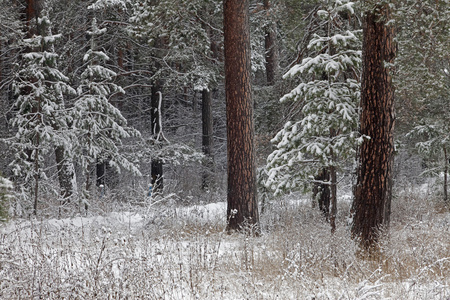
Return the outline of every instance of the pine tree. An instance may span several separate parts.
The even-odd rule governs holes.
[[[350,21],[354,16],[354,3],[349,1],[333,1],[328,5],[324,2],[321,9],[316,12],[322,29],[313,34],[308,46],[312,56],[303,59],[301,63],[294,66],[285,74],[283,78],[296,77],[301,82],[296,88],[282,98],[281,102],[292,101],[297,102],[296,111],[292,113],[300,116],[300,120],[292,120],[286,123],[284,127],[275,137],[272,141],[277,148],[268,158],[267,170],[268,174],[266,185],[274,190],[276,194],[280,193],[285,190],[297,189],[303,187],[312,188],[314,183],[329,185],[331,189],[332,207],[330,219],[334,231],[334,220],[336,213],[336,172],[346,159],[353,156],[358,138],[357,130],[358,108],[360,89],[358,78],[361,62],[361,45],[359,37],[360,31],[353,29]],[[327,176],[319,178],[314,178],[318,173],[330,173],[331,179]]]
[[[73,126],[77,136],[77,143],[76,147],[77,159],[83,170],[86,181],[85,192],[89,192],[91,185],[91,180],[90,175],[92,165],[100,163],[107,163],[118,171],[122,168],[127,169],[139,175],[140,173],[136,166],[131,162],[127,158],[120,150],[122,139],[140,135],[138,131],[127,126],[127,121],[118,109],[111,104],[109,99],[116,93],[126,93],[121,87],[114,83],[114,79],[117,74],[103,65],[110,59],[105,52],[98,50],[95,43],[97,38],[106,32],[106,29],[99,29],[95,17],[92,21],[92,28],[86,33],[90,36],[91,42],[91,46],[84,56],[85,68],[81,75],[81,83],[77,90],[80,98],[74,103],[73,112]]]
[[[157,180],[161,184],[163,179],[162,173],[163,163],[170,163],[166,155],[156,157],[157,153],[163,153],[165,148],[170,152],[172,147],[162,136],[159,132],[159,125],[166,122],[165,118],[166,112],[160,111],[158,107],[164,108],[168,106],[167,102],[172,100],[174,94],[181,93],[184,102],[188,102],[188,89],[194,92],[193,110],[196,111],[196,94],[202,92],[203,121],[205,121],[205,138],[202,138],[205,160],[202,187],[206,189],[211,181],[210,175],[213,164],[212,147],[212,116],[206,117],[207,113],[213,113],[207,107],[213,91],[220,82],[221,53],[218,47],[222,37],[218,28],[221,24],[221,6],[217,2],[200,0],[191,1],[183,0],[174,0],[152,1],[145,1],[132,2],[132,13],[130,31],[136,38],[144,40],[149,47],[151,58],[149,67],[152,73],[151,82],[151,136],[149,144],[156,150],[151,154],[152,166],[152,182],[155,188]],[[179,147],[180,151],[179,156],[187,147],[180,142]],[[197,155],[190,156],[183,154],[188,160],[195,159]],[[162,93],[164,101],[160,106],[159,99]],[[176,126],[172,122],[171,126]]]
[[[169,86],[178,89],[182,87],[192,87],[195,91],[199,91],[211,89],[219,83],[220,75],[218,60],[214,53],[215,40],[220,41],[221,36],[217,32],[221,21],[219,17],[221,13],[221,8],[219,4],[211,1],[197,0],[168,0],[156,1],[146,0],[133,2],[129,30],[136,38],[143,39],[147,42],[151,49],[154,61],[158,67],[154,69],[153,79],[160,79],[164,75],[164,86]]]
[[[16,76],[14,84],[17,97],[15,104],[17,112],[11,124],[19,130],[11,141],[11,145],[16,151],[14,166],[16,175],[22,174],[26,186],[34,191],[34,213],[36,214],[38,201],[39,181],[46,178],[45,169],[45,157],[55,147],[69,145],[71,141],[71,135],[67,131],[71,120],[64,106],[64,94],[74,94],[75,90],[68,85],[68,77],[61,73],[56,67],[58,55],[54,53],[51,45],[61,36],[48,34],[51,23],[45,15],[37,18],[37,26],[40,34],[23,40],[23,49],[33,49],[22,54],[23,63]],[[34,187],[30,186],[34,180]]]
[[[448,199],[448,190],[447,192],[450,140],[450,100],[448,96],[450,92],[450,64],[446,58],[450,47],[450,8],[447,1],[431,1],[403,0],[396,3],[395,20],[399,28],[397,36],[399,52],[396,62],[396,74],[394,79],[396,87],[396,93],[399,103],[399,126],[401,131],[406,133],[407,140],[404,142],[412,142],[423,157],[428,167],[423,174],[427,176],[439,177],[443,174],[443,187],[440,191],[444,199]]]
[[[23,26],[19,20],[19,16],[16,2],[11,6],[8,0],[0,0],[0,7],[3,7],[0,11],[0,88],[0,113],[6,115],[8,110],[10,109],[11,99],[9,84],[8,84],[14,76],[13,72],[15,71],[13,65],[18,58],[19,45],[18,40],[20,40],[22,35],[22,28]],[[2,129],[6,122],[0,124]]]

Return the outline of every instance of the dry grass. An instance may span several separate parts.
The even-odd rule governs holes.
[[[414,193],[405,193],[394,201],[391,232],[382,238],[381,250],[378,256],[369,258],[360,255],[355,242],[350,239],[345,210],[349,203],[341,203],[337,232],[332,236],[329,225],[318,212],[307,204],[288,199],[283,204],[275,203],[266,208],[267,213],[261,217],[263,234],[259,237],[225,233],[225,221],[222,215],[211,219],[201,207],[191,209],[160,206],[147,210],[141,207],[136,209],[147,212],[142,219],[128,219],[119,214],[81,220],[86,224],[74,224],[72,219],[61,221],[52,220],[39,222],[17,221],[0,230],[0,299],[275,299],[450,299],[450,214],[430,199],[418,196]]]

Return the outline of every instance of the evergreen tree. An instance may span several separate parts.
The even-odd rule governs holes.
[[[196,0],[164,0],[158,1],[147,0],[133,2],[130,32],[138,38],[145,38],[152,50],[160,53],[153,53],[160,66],[155,72],[155,76],[160,73],[165,74],[165,85],[174,87],[187,86],[192,86],[195,90],[200,91],[214,87],[220,79],[217,60],[214,56],[213,42],[217,39],[219,30],[216,26],[220,26],[220,18],[221,8],[219,4],[212,1]],[[165,40],[162,44],[160,39]]]
[[[79,97],[74,104],[73,111],[73,126],[77,136],[76,153],[78,162],[82,168],[86,180],[85,191],[89,192],[91,185],[91,180],[90,173],[94,164],[103,163],[107,163],[118,171],[122,168],[127,169],[139,175],[140,173],[136,166],[119,150],[123,139],[135,136],[139,136],[139,132],[134,129],[127,126],[127,121],[118,109],[110,103],[110,98],[116,93],[126,93],[121,87],[114,83],[114,79],[117,74],[113,71],[105,66],[105,62],[110,59],[105,52],[97,49],[95,42],[98,37],[106,32],[106,29],[99,29],[95,17],[92,21],[92,28],[86,33],[90,36],[91,42],[91,46],[84,56],[85,68],[81,75],[81,83],[77,90]]]
[[[334,220],[336,212],[336,172],[346,159],[354,156],[356,144],[359,136],[357,132],[358,108],[360,92],[359,76],[361,61],[361,45],[359,37],[360,32],[352,27],[351,20],[354,16],[354,3],[350,1],[333,1],[329,4],[323,3],[321,9],[316,12],[322,24],[321,29],[312,35],[307,48],[311,51],[311,56],[303,59],[301,63],[294,66],[285,74],[283,78],[294,77],[299,78],[300,83],[294,90],[282,97],[281,102],[292,101],[298,103],[294,114],[300,116],[299,120],[292,120],[286,123],[284,127],[275,137],[272,141],[278,147],[268,158],[267,170],[268,174],[266,185],[274,190],[276,194],[289,190],[305,187],[311,189],[315,182],[330,185],[332,202],[331,222],[334,230]],[[326,177],[313,179],[325,168],[330,173],[331,181]]]
[[[394,16],[399,28],[397,36],[399,52],[396,62],[396,73],[395,80],[399,114],[398,122],[401,130],[408,139],[404,142],[412,142],[427,164],[426,175],[436,177],[443,175],[443,189],[441,189],[444,199],[448,199],[447,184],[450,142],[450,100],[448,96],[450,92],[450,64],[447,58],[450,47],[450,8],[447,1],[431,1],[404,0],[396,2],[396,12]]]
[[[11,5],[9,0],[0,0],[0,5],[2,8],[0,11],[0,114],[3,118],[0,118],[0,136],[4,137],[7,132],[5,131],[7,124],[6,117],[11,107],[12,101],[11,85],[9,84],[14,76],[14,65],[17,61],[19,57],[18,53],[20,49],[18,41],[22,36],[22,26],[23,26],[19,20],[18,6],[17,2]]]
[[[211,182],[210,174],[213,167],[212,157],[212,110],[207,108],[211,101],[212,91],[218,86],[221,76],[219,69],[221,65],[221,52],[219,48],[222,39],[220,27],[221,6],[217,2],[200,0],[191,1],[181,0],[165,0],[161,1],[132,1],[132,13],[130,31],[137,39],[144,40],[149,49],[151,56],[149,67],[152,73],[151,79],[151,137],[148,142],[154,150],[150,155],[152,162],[152,183],[156,189],[162,182],[162,174],[163,164],[171,161],[166,154],[162,156],[158,153],[164,153],[166,148],[170,152],[173,147],[160,133],[161,125],[167,122],[168,111],[162,111],[164,107],[173,106],[169,101],[174,101],[176,105],[183,101],[183,116],[172,121],[170,126],[176,127],[178,123],[192,122],[192,118],[185,121],[185,113],[189,90],[193,92],[193,101],[192,110],[195,115],[197,105],[196,94],[201,92],[202,96],[203,129],[202,148],[205,155],[204,171],[202,184],[205,189]],[[190,150],[191,154],[183,153],[188,147],[180,141],[179,146],[180,152],[177,156],[183,155],[189,160],[196,159],[197,155]],[[160,97],[164,98],[163,103],[159,103]],[[186,140],[189,144],[194,141]]]
[[[46,156],[54,147],[71,145],[71,135],[68,130],[71,120],[68,112],[64,107],[64,94],[74,94],[75,90],[68,85],[68,77],[61,73],[56,67],[58,55],[53,50],[52,45],[60,35],[49,35],[50,22],[47,16],[37,17],[37,26],[40,34],[23,40],[23,49],[33,49],[22,54],[23,63],[17,73],[14,83],[17,98],[15,105],[17,112],[11,124],[18,129],[17,133],[10,141],[11,145],[15,150],[14,172],[16,176],[22,176],[25,185],[34,192],[34,214],[37,210],[39,181],[46,178],[45,169],[45,162]],[[30,182],[34,182],[33,188]]]

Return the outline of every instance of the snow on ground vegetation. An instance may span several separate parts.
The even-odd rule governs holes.
[[[96,216],[37,220],[14,219],[0,227],[0,299],[361,299],[450,299],[450,215],[448,207],[417,191],[404,189],[394,201],[390,235],[383,236],[381,251],[372,257],[365,257],[350,238],[348,220],[349,202],[347,196],[340,199],[337,232],[331,236],[329,225],[310,202],[293,195],[267,205],[261,218],[263,234],[259,237],[224,233],[226,203],[220,202],[203,205],[166,205],[163,200],[158,205],[136,206],[126,212],[114,212]]]

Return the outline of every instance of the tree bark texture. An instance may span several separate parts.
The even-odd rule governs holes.
[[[227,201],[228,199],[227,214],[228,222],[227,231],[240,230],[247,225],[258,227],[259,218],[256,194],[256,180],[253,115],[253,105],[251,91],[250,64],[249,7],[249,0],[224,0],[225,77],[227,128],[227,146],[228,178]]]
[[[362,79],[360,128],[361,134],[370,137],[364,141],[360,147],[358,168],[354,199],[354,216],[352,230],[353,237],[360,239],[361,245],[364,249],[369,250],[377,244],[380,229],[384,226],[386,204],[390,205],[392,182],[392,170],[394,151],[393,133],[394,125],[394,93],[390,71],[388,64],[393,63],[396,53],[396,47],[393,40],[394,36],[394,28],[385,24],[390,17],[388,5],[376,5],[375,9],[365,13],[363,33],[363,68]]]
[[[212,110],[211,91],[204,89],[202,92],[202,147],[203,153],[206,157],[206,160],[202,177],[202,189],[208,189],[212,183],[213,165],[214,165],[213,160],[212,150],[213,144],[213,125]]]

